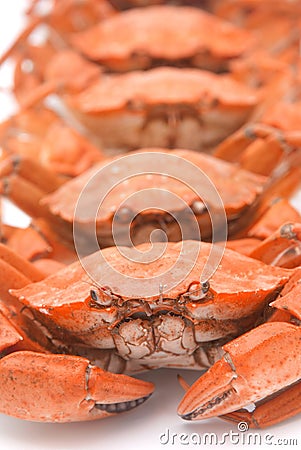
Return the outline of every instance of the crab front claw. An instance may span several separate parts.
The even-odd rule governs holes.
[[[185,420],[198,420],[227,414],[256,402],[292,385],[301,379],[301,328],[289,323],[274,322],[264,324],[229,343],[223,347],[225,353],[222,359],[218,361],[189,388],[179,406],[178,413]]]
[[[33,421],[54,422],[63,422],[93,420],[105,417],[132,409],[145,401],[153,391],[154,387],[152,383],[147,382],[123,375],[110,373],[90,364],[88,360],[77,356],[43,354],[26,351],[19,351],[3,357],[0,361],[0,393],[1,399],[0,412],[16,417]]]

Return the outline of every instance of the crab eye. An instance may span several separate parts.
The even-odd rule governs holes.
[[[207,211],[207,207],[206,206],[202,201],[197,200],[192,203],[191,208],[194,214],[199,215],[203,214]]]
[[[210,287],[210,285],[208,281],[200,283],[195,283],[191,284],[188,291],[189,299],[193,301],[197,301],[203,299],[208,291]]]
[[[99,292],[94,289],[91,289],[90,292],[91,299],[99,305],[102,306],[110,306],[112,302],[112,296],[111,291],[107,288],[100,288]]]
[[[202,288],[202,292],[205,294],[209,291],[210,287],[210,285],[209,281],[206,281],[201,283]]]
[[[96,302],[100,301],[99,300],[99,297],[96,291],[97,290],[91,289],[90,291],[90,295],[93,301],[94,300]]]

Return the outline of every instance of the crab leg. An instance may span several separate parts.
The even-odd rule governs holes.
[[[46,193],[49,193],[59,188],[63,184],[64,180],[56,174],[45,168],[40,164],[29,158],[23,157],[16,155],[12,155],[0,162],[0,178],[7,177],[16,174],[21,177],[25,179],[38,187]]]
[[[281,160],[284,154],[284,147],[279,130],[262,125],[253,125],[253,127],[245,127],[239,130],[228,138],[224,140],[216,150],[215,156],[219,157],[228,161],[239,161],[242,168],[264,175],[269,175]]]
[[[247,231],[247,235],[250,237],[263,240],[268,238],[280,228],[284,224],[290,222],[301,222],[301,216],[299,212],[291,205],[287,199],[275,199],[267,210],[251,228]]]
[[[178,413],[183,419],[190,420],[204,419],[229,413],[269,396],[301,379],[301,329],[292,324],[272,322],[264,324],[229,343],[223,347],[225,353],[224,357],[195,382],[186,394],[179,406]],[[286,352],[289,347],[290,353]]]
[[[31,282],[38,281],[42,280],[44,278],[43,274],[30,263],[23,258],[19,256],[13,251],[3,244],[0,243],[0,253],[1,275],[1,282],[0,293],[2,297],[7,293],[4,285],[6,282],[9,283],[9,288],[18,288],[22,287]]]
[[[18,301],[10,295],[9,290],[11,288],[23,287],[33,281],[41,280],[44,277],[42,273],[27,261],[16,254],[4,245],[0,243],[0,271],[1,275],[0,292],[0,358],[8,353],[20,350],[47,351],[37,340],[37,336],[42,335],[33,323],[30,332],[30,337],[28,332],[28,328],[21,313],[24,306]]]
[[[41,18],[34,18],[31,22],[25,29],[22,33],[19,34],[19,35],[12,45],[1,55],[0,60],[0,67],[6,60],[6,59],[10,57],[16,50],[19,46],[21,46],[25,39],[27,39],[32,32],[41,22]]]
[[[292,167],[288,170],[271,180],[270,184],[269,184],[261,197],[261,202],[260,206],[258,210],[257,216],[261,217],[261,214],[265,213],[270,206],[271,206],[272,202],[279,198],[288,199],[296,192],[300,185],[301,168],[299,163],[299,165]]]
[[[16,174],[14,174],[6,178],[0,179],[0,195],[3,195],[7,197],[23,211],[30,216],[36,218],[44,218],[52,225],[61,237],[66,236],[66,240],[70,240],[70,229],[71,227],[59,218],[54,216],[46,205],[42,204],[41,201],[45,196],[46,192],[24,178]]]
[[[285,157],[286,161],[290,157],[294,158],[294,149],[300,146],[301,137],[300,132],[283,132],[282,130],[262,124],[254,124],[242,128],[226,139],[219,145],[214,153],[216,157],[232,162],[239,162],[242,168],[264,175],[269,175]]]
[[[53,80],[44,83],[35,88],[30,94],[24,96],[20,102],[20,105],[23,111],[31,108],[41,102],[48,96],[54,93],[58,90],[59,86],[57,81]]]
[[[0,393],[1,399],[0,412],[16,417],[33,421],[58,422],[93,420],[109,416],[132,409],[145,401],[153,391],[153,384],[123,375],[113,374],[91,365],[87,359],[75,356],[42,354],[24,351],[10,354],[0,360]]]
[[[0,179],[0,195],[4,195],[8,197],[11,201],[21,208],[24,212],[33,217],[47,217],[48,211],[45,206],[40,204],[41,199],[45,196],[45,192],[30,182],[26,180],[18,175],[14,174],[6,178]]]
[[[48,211],[46,207],[40,204],[40,200],[48,193],[56,189],[64,183],[59,176],[44,168],[39,164],[30,159],[17,156],[13,156],[5,159],[0,162],[0,194],[7,196],[27,213],[31,216],[47,216]]]
[[[250,252],[248,256],[262,261],[267,264],[289,268],[293,268],[301,264],[301,223],[286,223],[279,228],[276,232],[266,239]]]
[[[301,166],[299,163],[299,167],[293,167],[283,173],[278,174],[275,178],[272,178],[264,190],[260,197],[260,203],[254,212],[252,217],[252,221],[247,228],[240,230],[232,236],[236,239],[244,238],[246,235],[253,238],[265,239],[278,229],[284,222],[299,222],[300,214],[293,208],[288,205],[288,201],[298,189],[300,185],[301,170]]]

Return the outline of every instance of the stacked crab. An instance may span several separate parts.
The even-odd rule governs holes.
[[[14,92],[20,111],[0,125],[0,192],[33,218],[27,229],[1,224],[0,265],[1,269],[0,306],[0,412],[29,420],[58,422],[96,419],[132,409],[145,401],[153,391],[153,384],[122,374],[160,367],[196,368],[207,371],[191,388],[181,381],[187,391],[178,409],[181,417],[190,420],[219,416],[232,421],[246,420],[252,427],[265,427],[300,412],[301,378],[301,306],[301,216],[290,202],[300,183],[301,167],[299,38],[301,22],[300,2],[285,1],[264,2],[252,0],[194,1],[175,6],[159,1],[137,1],[77,0],[53,1],[50,11],[44,12],[40,0],[31,0],[28,12],[28,25],[0,61],[14,64]],[[192,188],[200,184],[200,173],[211,180],[221,202],[213,202]],[[161,258],[142,260],[141,255],[149,250],[148,238],[156,229],[163,229],[169,243],[155,242],[151,247]],[[168,209],[158,206],[158,190],[167,191],[180,201],[167,201]],[[202,279],[212,255],[223,252],[214,269]],[[115,182],[117,186],[99,208],[100,191],[108,192]],[[258,404],[252,414],[240,409],[251,403]],[[146,192],[143,207],[135,193]],[[211,225],[212,216],[218,217],[214,231]]]

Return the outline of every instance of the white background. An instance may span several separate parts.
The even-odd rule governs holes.
[[[107,419],[93,422],[66,424],[43,424],[27,422],[5,416],[0,414],[0,449],[19,450],[35,449],[44,450],[48,449],[63,450],[83,450],[104,448],[125,450],[139,448],[145,449],[182,448],[204,448],[193,444],[185,445],[181,444],[179,434],[184,433],[200,433],[216,433],[220,439],[223,433],[237,432],[236,426],[218,419],[192,423],[182,421],[176,414],[177,406],[182,396],[183,392],[176,379],[176,374],[181,373],[188,382],[193,382],[198,376],[197,372],[173,370],[159,370],[141,375],[143,379],[153,381],[156,385],[156,390],[152,397],[144,404],[138,408],[127,413]],[[0,55],[22,26],[22,11],[27,2],[23,0],[15,0],[5,1],[1,0],[0,5]],[[257,448],[294,448],[288,445],[284,446],[278,444],[278,439],[298,439],[299,449],[301,444],[301,417],[299,416],[284,423],[260,432],[262,439],[262,446],[256,445]],[[0,71],[0,119],[13,112],[14,108],[13,102],[8,98],[2,88],[9,85],[11,78],[11,70],[6,65]],[[243,444],[242,434],[239,440],[232,443],[227,439],[226,443],[217,445],[222,448],[256,448],[253,445]],[[23,216],[17,216],[17,210],[9,208],[6,212],[6,217],[11,222],[19,222]],[[165,432],[169,428],[170,436],[167,445],[160,444],[160,435]],[[178,434],[172,443],[172,434]],[[165,444],[167,439],[166,434],[162,439]],[[246,441],[249,431],[243,435]],[[207,444],[206,448],[216,447]]]

